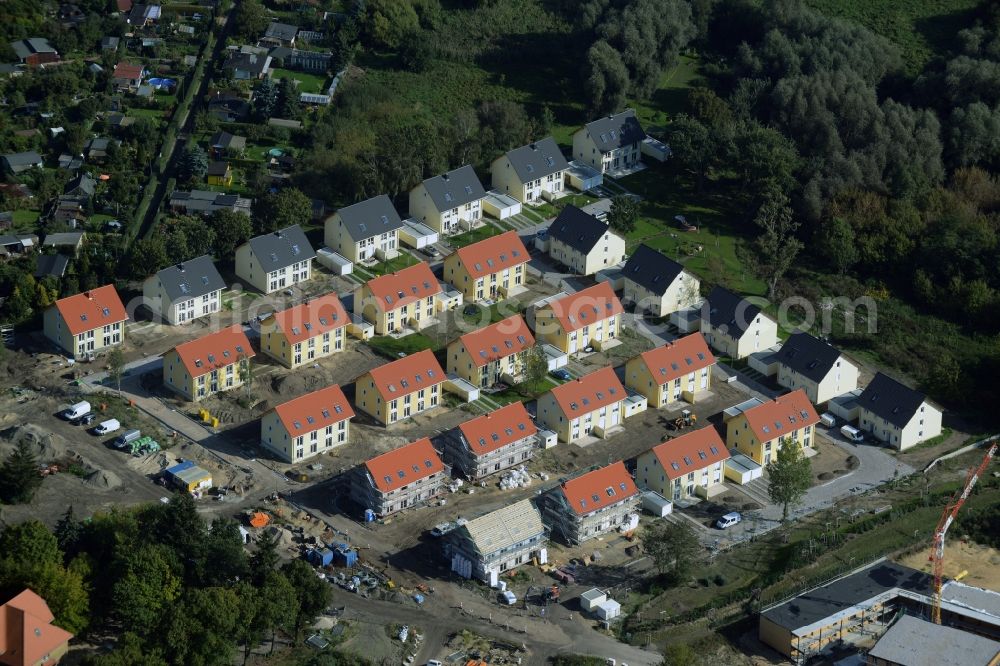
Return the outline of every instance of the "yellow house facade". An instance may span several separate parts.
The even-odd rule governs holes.
[[[337,210],[324,224],[324,239],[327,246],[353,262],[363,262],[375,259],[393,259],[399,255],[399,229],[403,227],[403,222],[387,196],[383,194]]]
[[[729,419],[726,423],[726,443],[728,447],[748,456],[760,465],[768,465],[776,455],[779,448],[786,442],[803,447],[811,446],[815,440],[815,426],[820,420],[804,390],[800,389],[770,401],[743,409],[738,409],[739,413]]]
[[[356,379],[355,404],[361,410],[387,426],[438,406],[445,377],[445,373],[430,350],[424,350],[375,368]]]
[[[476,386],[487,388],[503,381],[514,383],[521,381],[525,366],[527,351],[534,346],[535,340],[521,315],[514,315],[494,324],[466,334],[450,344],[447,353],[447,372],[458,375]]]
[[[124,340],[124,325],[128,318],[125,308],[113,285],[107,285],[61,299],[45,311],[43,318],[43,329],[46,336],[74,359],[81,359],[121,344]]]
[[[607,282],[601,282],[596,285],[545,304],[535,311],[535,333],[538,340],[552,345],[566,353],[575,353],[591,346],[602,350],[618,339],[620,332],[620,320],[624,310],[619,300]]]
[[[612,368],[605,367],[594,372],[556,387],[539,397],[537,403],[537,413],[538,421],[557,434],[560,441],[571,443],[588,436],[605,437],[609,431],[622,423],[624,419],[623,402],[627,394]]]
[[[626,362],[625,385],[645,396],[649,405],[655,408],[669,406],[681,400],[694,404],[699,396],[710,391],[712,367],[716,361],[701,333],[694,333],[641,354]]]
[[[329,356],[343,350],[346,330],[349,320],[345,309],[336,293],[330,293],[297,306],[275,313],[261,324],[261,351],[289,368],[295,368]]]
[[[526,265],[531,256],[515,231],[509,231],[460,248],[445,258],[443,278],[461,292],[466,300],[477,301],[507,297],[511,290],[524,284]]]
[[[339,386],[335,384],[283,403],[268,412],[261,418],[261,444],[286,463],[297,463],[329,451],[348,442],[350,434],[349,421],[355,414]]]
[[[642,488],[655,491],[665,498],[676,500],[690,498],[695,496],[710,497],[724,489],[724,465],[729,453],[714,426],[709,425],[661,443],[638,457],[636,465],[636,483]]]
[[[354,295],[354,312],[373,324],[375,335],[383,335],[408,327],[419,329],[431,321],[436,311],[436,301],[443,293],[442,287],[425,261],[396,272],[374,278],[356,289]]]
[[[163,381],[167,387],[190,401],[198,401],[210,395],[234,389],[243,385],[246,377],[244,371],[255,354],[245,334],[239,324],[183,344],[168,351],[163,357]]]

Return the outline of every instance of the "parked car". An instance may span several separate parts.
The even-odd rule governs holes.
[[[841,434],[852,443],[860,443],[864,441],[864,434],[858,429],[849,425],[843,425],[840,430]]]
[[[118,436],[113,442],[113,446],[118,449],[125,448],[127,445],[141,437],[141,431],[137,429],[131,429]]]
[[[731,512],[722,516],[716,521],[715,526],[719,529],[726,529],[741,522],[741,514],[738,512]]]
[[[472,304],[467,304],[463,309],[463,314],[467,316],[473,316],[478,314],[479,309],[476,305]]]
[[[564,369],[557,369],[550,372],[552,376],[563,381],[568,381],[572,379],[572,375],[568,371]]]
[[[434,537],[440,537],[454,530],[458,526],[453,522],[445,522],[437,525],[431,530],[430,534]]]
[[[82,425],[89,425],[95,421],[98,416],[92,412],[87,413],[79,416],[70,420],[70,423],[77,426]]]
[[[441,254],[437,249],[432,246],[428,246],[423,249],[423,253],[430,258],[436,259],[441,257]]]
[[[90,412],[92,407],[88,401],[81,401],[70,406],[61,412],[60,416],[66,420],[71,421]]]
[[[120,422],[116,419],[110,419],[102,422],[93,428],[92,432],[96,435],[105,435],[117,431],[121,426]]]

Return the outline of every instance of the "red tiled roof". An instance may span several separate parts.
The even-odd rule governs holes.
[[[284,427],[293,438],[354,417],[355,413],[345,397],[340,386],[334,384],[327,387],[304,395],[276,406],[275,410]]]
[[[529,254],[518,234],[514,231],[509,231],[455,250],[471,278],[475,279],[529,262]]]
[[[389,492],[444,470],[445,466],[427,437],[421,439],[371,459],[364,463],[366,468],[377,488],[382,492]]]
[[[330,293],[302,304],[274,313],[275,324],[284,334],[290,344],[294,344],[347,325],[349,318],[344,307],[336,293]]]
[[[113,78],[130,79],[141,79],[143,72],[144,66],[127,63],[117,63],[113,72]]]
[[[784,395],[780,396],[773,401],[749,409],[744,412],[749,426],[761,443],[784,437],[801,428],[814,425],[820,421],[803,388]]]
[[[621,460],[607,466],[587,473],[563,483],[561,489],[569,504],[577,514],[582,515],[613,505],[637,494],[638,490]]]
[[[535,339],[521,315],[514,315],[501,321],[461,336],[460,340],[471,357],[473,362],[478,367],[482,367],[492,361],[524,351],[534,346]]]
[[[499,409],[460,424],[459,428],[473,454],[478,455],[485,455],[506,445],[537,433],[537,428],[521,402],[513,402]]]
[[[715,364],[716,360],[701,333],[697,332],[643,353],[640,356],[655,381],[661,385],[665,383]]]
[[[195,378],[215,370],[238,362],[241,354],[251,359],[256,355],[240,325],[234,325],[183,344],[179,345],[174,349],[191,376]]]
[[[106,285],[101,287],[61,299],[55,302],[55,306],[58,310],[71,334],[76,335],[100,327],[129,319],[124,306],[116,290],[113,285]]]
[[[567,418],[572,419],[600,408],[623,400],[627,395],[625,390],[612,367],[605,367],[596,371],[551,389],[552,394]]]
[[[74,635],[50,623],[55,619],[45,600],[30,589],[25,589],[0,607],[0,663],[11,666],[28,666],[39,662],[42,658],[70,640]]]
[[[423,350],[395,361],[374,368],[369,371],[376,388],[384,400],[392,400],[445,381],[445,374],[431,350]]]
[[[571,332],[596,323],[609,317],[622,314],[624,310],[619,300],[608,282],[601,282],[596,285],[554,301],[545,307],[551,308],[565,331]]]
[[[709,425],[664,442],[650,449],[659,461],[668,479],[672,480],[729,458],[729,453],[717,431],[713,426]]]
[[[441,286],[426,262],[421,262],[417,264],[393,273],[374,278],[366,283],[375,298],[377,306],[383,312],[394,310],[427,297],[441,293]]]

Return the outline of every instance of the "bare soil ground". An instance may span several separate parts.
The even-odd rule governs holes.
[[[949,539],[945,548],[944,576],[954,578],[964,571],[968,572],[961,582],[971,585],[1000,592],[1000,551],[994,548],[983,546],[967,540]],[[926,548],[899,559],[902,564],[931,574],[932,569],[930,560],[931,548]]]

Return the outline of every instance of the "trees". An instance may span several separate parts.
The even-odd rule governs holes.
[[[289,77],[283,77],[280,81],[278,88],[276,103],[274,109],[274,115],[287,119],[294,119],[298,117],[301,109],[299,98],[294,82]]]
[[[254,116],[258,122],[265,122],[272,116],[277,106],[278,98],[278,89],[271,77],[266,77],[255,87],[253,96],[252,105]]]
[[[121,572],[112,589],[112,596],[114,612],[125,628],[140,634],[148,632],[150,627],[158,624],[167,608],[179,597],[182,590],[182,582],[174,572],[173,554],[166,546],[154,545],[144,545],[123,554],[116,567]]]
[[[108,376],[116,385],[119,396],[121,396],[121,380],[124,370],[125,361],[123,352],[121,346],[115,346],[108,352],[107,359]]]
[[[368,0],[364,5],[364,13],[361,18],[364,37],[368,43],[378,49],[391,50],[398,49],[407,35],[411,35],[419,30],[419,19],[412,3],[408,0]]]
[[[208,155],[199,145],[192,145],[183,152],[178,163],[178,178],[182,180],[189,181],[198,180],[204,177],[208,168]]]
[[[244,0],[237,5],[235,17],[235,24],[236,32],[247,41],[255,43],[265,30],[270,20],[262,3],[258,0]]]
[[[296,594],[297,603],[292,630],[293,635],[297,638],[301,629],[314,619],[316,615],[326,607],[329,602],[331,594],[331,589],[329,584],[318,578],[310,565],[302,560],[298,559],[289,562],[282,567],[281,572],[287,579]]]
[[[703,187],[703,181],[714,155],[715,149],[715,142],[710,130],[698,120],[682,113],[675,118],[670,127],[669,142],[673,156],[681,164],[696,175],[696,189],[700,192]]]
[[[253,228],[251,217],[243,213],[229,210],[222,210],[217,212],[210,218],[209,223],[214,233],[214,243],[213,250],[216,257],[223,259],[233,257],[236,247],[247,241],[253,234]]]
[[[541,347],[536,345],[526,352],[524,364],[524,383],[530,388],[528,392],[533,392],[539,389],[548,372],[548,361],[544,351]]]
[[[794,236],[799,224],[793,220],[791,207],[787,198],[782,194],[776,194],[763,204],[755,217],[755,222],[761,232],[754,242],[752,254],[744,252],[743,257],[756,274],[767,283],[768,298],[773,299],[776,295],[778,283],[793,263],[803,244]]]
[[[0,498],[4,503],[13,504],[29,503],[42,484],[42,478],[39,474],[38,467],[38,461],[29,442],[23,439],[16,444],[14,449],[0,467]]]
[[[789,439],[784,439],[779,446],[776,456],[766,467],[768,474],[768,493],[771,501],[782,505],[782,519],[787,520],[789,507],[798,503],[812,484],[811,462],[803,454],[801,446]]]
[[[629,195],[619,194],[612,198],[610,210],[608,214],[608,219],[610,227],[624,235],[634,230],[638,217],[638,206],[635,200]]]
[[[132,278],[141,280],[171,263],[167,251],[163,237],[155,234],[153,237],[140,239],[132,244],[130,254],[130,260],[127,264]]]
[[[839,217],[834,217],[824,223],[820,235],[820,251],[840,275],[844,275],[850,267],[856,263],[858,258],[858,252],[855,242],[854,231],[847,221]]]
[[[296,188],[290,187],[283,189],[276,193],[267,193],[255,210],[254,223],[257,233],[265,233],[274,231],[294,225],[307,223],[312,218],[312,202],[306,195]]]
[[[202,218],[189,216],[179,216],[166,219],[160,225],[158,236],[162,237],[169,264],[177,264],[189,260],[204,253],[214,245],[215,239],[214,225],[206,224]]]
[[[592,45],[587,53],[584,87],[587,96],[591,101],[591,107],[594,112],[602,115],[616,111],[623,106],[629,86],[629,73],[618,51],[604,40],[599,40]]]
[[[643,549],[649,554],[661,575],[666,574],[676,584],[684,581],[690,573],[696,559],[702,549],[695,533],[687,524],[662,521],[643,530],[641,538]]]

